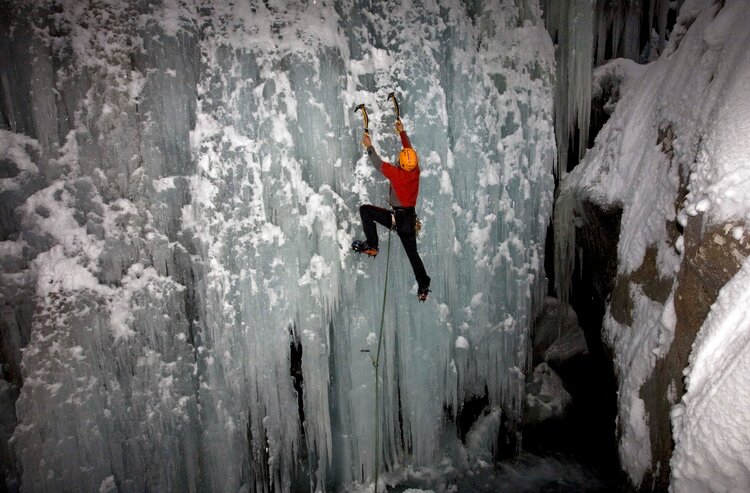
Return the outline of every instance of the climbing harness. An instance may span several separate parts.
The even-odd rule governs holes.
[[[391,216],[391,221],[390,230],[397,231],[396,209],[390,201],[388,201],[391,208],[390,212]],[[421,221],[415,212],[415,224],[414,228],[416,237],[419,238],[422,229],[422,225]]]

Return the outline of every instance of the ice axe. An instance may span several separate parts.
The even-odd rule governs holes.
[[[354,111],[355,113],[361,109],[363,117],[364,121],[364,130],[365,134],[369,136],[369,121],[367,111],[364,103],[357,106]]]
[[[393,101],[394,109],[396,116],[397,122],[400,122],[400,112],[398,103],[394,92],[390,92],[387,98],[388,100],[392,100]]]

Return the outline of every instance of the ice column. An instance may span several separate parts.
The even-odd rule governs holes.
[[[569,149],[578,132],[577,146],[579,159],[584,155],[587,145],[591,99],[594,0],[574,0],[567,2],[560,2],[553,0],[545,0],[545,23],[556,45],[557,67],[555,89],[555,130],[558,148],[558,169],[561,177],[567,173]]]

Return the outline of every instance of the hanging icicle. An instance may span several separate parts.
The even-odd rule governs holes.
[[[555,125],[558,150],[558,177],[566,175],[570,143],[576,139],[576,129],[579,129],[577,145],[579,159],[585,154],[589,125],[591,96],[593,34],[593,0],[572,0],[568,2],[561,2],[554,0],[545,0],[545,20],[546,26],[556,45],[557,73],[555,91]]]

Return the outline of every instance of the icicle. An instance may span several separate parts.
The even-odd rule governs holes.
[[[575,214],[578,207],[578,200],[575,189],[563,188],[555,203],[554,218],[555,241],[554,250],[555,282],[555,290],[561,303],[568,303],[570,294],[572,277],[575,265],[575,241],[576,237]]]
[[[557,44],[556,58],[558,63],[555,93],[555,125],[558,150],[558,174],[563,177],[566,173],[570,142],[575,138],[576,129],[579,129],[578,148],[578,159],[582,157],[586,149],[590,115],[593,37],[593,0],[578,0],[561,3],[554,0],[545,0],[545,22],[548,30]]]
[[[607,60],[622,57],[642,62],[650,61],[663,51],[666,44],[668,26],[667,21],[670,8],[678,11],[682,2],[678,2],[671,6],[669,0],[649,0],[647,10],[644,17],[644,0],[630,0],[622,2],[612,2],[604,0],[597,0],[595,11],[595,32],[594,44],[596,48],[594,66],[599,66]],[[642,29],[654,30],[657,36],[646,46],[642,45]]]

